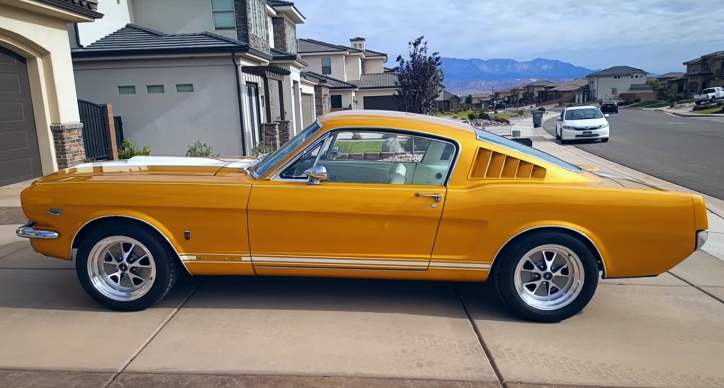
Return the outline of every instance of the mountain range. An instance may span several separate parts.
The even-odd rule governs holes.
[[[547,80],[555,82],[565,80],[582,78],[599,70],[590,69],[557,60],[539,58],[529,61],[520,62],[512,59],[493,59],[485,60],[473,58],[469,59],[446,58],[441,58],[442,66],[445,76],[443,83],[448,91],[455,93],[489,92],[493,90],[499,90],[532,82],[536,80]]]

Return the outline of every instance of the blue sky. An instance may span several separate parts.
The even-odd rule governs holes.
[[[458,1],[426,0],[298,0],[294,3],[307,19],[306,23],[298,26],[298,37],[316,39],[332,43],[349,45],[349,37],[365,36],[368,49],[386,52],[389,56],[388,66],[393,66],[397,55],[407,53],[407,43],[420,35],[425,36],[431,51],[439,51],[443,57],[488,59],[507,58],[523,61],[538,58],[556,59],[593,69],[621,65],[637,67],[653,73],[684,70],[683,62],[714,51],[724,50],[724,20],[721,16],[722,0],[617,0],[613,1],[588,0],[505,0],[501,1],[479,0]]]

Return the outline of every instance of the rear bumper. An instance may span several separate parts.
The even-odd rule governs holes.
[[[706,230],[701,230],[696,233],[696,243],[695,250],[700,250],[706,242],[708,239],[708,231]]]
[[[35,223],[31,221],[16,230],[17,236],[25,238],[33,239],[50,240],[59,238],[59,233],[54,231],[46,230],[41,230],[35,229]]]

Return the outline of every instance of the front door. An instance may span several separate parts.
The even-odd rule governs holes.
[[[455,152],[454,144],[445,141],[376,130],[338,131],[307,149],[304,155],[277,176],[254,185],[248,206],[250,243],[254,268],[285,267],[310,268],[345,268],[387,270],[427,270],[446,197],[445,185]],[[313,166],[325,167],[328,179],[318,184],[309,184],[304,171]]]
[[[249,109],[250,114],[251,128],[253,136],[253,140],[254,144],[258,143],[261,140],[260,135],[260,120],[259,97],[259,93],[258,84],[249,82],[247,82],[247,90]]]

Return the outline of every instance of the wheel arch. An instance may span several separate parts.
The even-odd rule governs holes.
[[[88,233],[99,225],[120,221],[130,222],[149,227],[157,237],[161,237],[161,241],[167,243],[176,256],[175,258],[186,269],[184,264],[180,257],[179,252],[167,229],[156,220],[149,220],[138,215],[120,214],[105,214],[94,217],[81,226],[73,237],[71,245],[71,259],[74,261],[79,244]]]
[[[540,225],[524,228],[511,236],[495,255],[490,268],[490,273],[494,272],[496,265],[499,261],[498,258],[502,256],[513,246],[519,241],[532,235],[547,232],[561,232],[575,238],[588,247],[595,256],[598,268],[602,273],[602,278],[606,279],[606,267],[603,253],[594,240],[589,234],[576,227],[551,224],[549,225]]]

